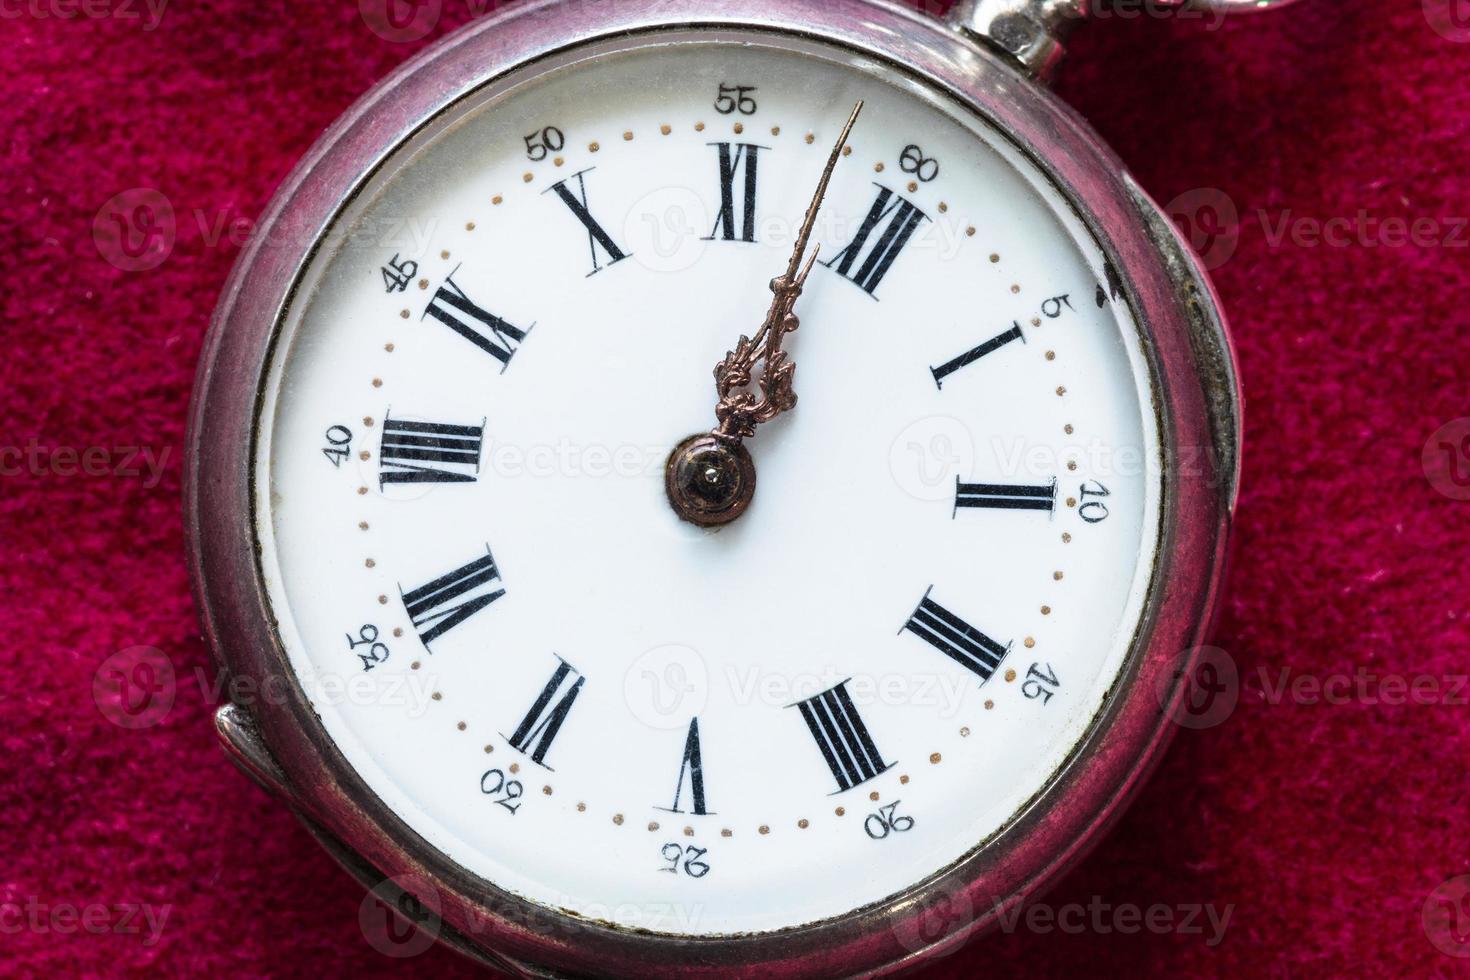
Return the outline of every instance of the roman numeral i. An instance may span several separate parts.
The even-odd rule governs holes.
[[[1013,322],[1013,327],[937,367],[930,368],[937,387],[942,389],[944,378],[1013,342],[1018,340],[1025,344],[1024,334],[1019,322]]]
[[[876,300],[875,292],[922,221],[928,220],[927,216],[914,205],[880,184],[879,191],[853,240],[832,258],[822,264],[854,282]],[[869,247],[869,240],[878,231],[877,240]]]
[[[918,607],[899,632],[910,631],[979,677],[982,684],[992,676],[1010,649],[1010,644],[1001,645],[930,598],[930,586]]]
[[[474,482],[478,474],[484,426],[467,426],[384,418],[380,448],[380,489],[388,484]]]
[[[402,601],[413,625],[426,646],[505,594],[495,562],[487,546],[485,555],[411,591],[402,593]]]
[[[586,275],[591,276],[602,270],[604,266],[599,260],[599,248],[607,255],[607,265],[618,263],[628,257],[609,234],[594,218],[589,209],[584,175],[596,168],[587,168],[555,184],[544,193],[554,192],[587,231],[593,269]],[[573,193],[567,184],[572,180],[577,181],[577,193]]]
[[[739,228],[738,241],[749,242],[755,241],[755,208],[758,174],[758,154],[761,147],[751,144],[709,143],[717,149],[719,156],[719,174],[721,206],[711,233],[704,240],[709,241],[718,237],[726,241],[737,241],[737,223]],[[743,182],[738,195],[735,184],[743,170]],[[737,198],[742,202],[737,220]]]
[[[837,792],[843,792],[877,776],[893,765],[884,761],[868,729],[847,692],[845,680],[829,690],[796,704],[838,786]]]

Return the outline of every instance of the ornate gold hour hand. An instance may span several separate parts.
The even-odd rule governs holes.
[[[807,247],[836,164],[864,105],[858,101],[832,149],[802,223],[786,271],[768,284],[774,296],[766,317],[753,337],[741,336],[737,344],[713,370],[719,400],[715,410],[717,425],[713,432],[691,436],[673,450],[666,465],[666,488],[672,507],[681,518],[702,526],[718,526],[732,521],[745,511],[755,492],[755,468],[742,440],[754,434],[756,427],[792,408],[798,400],[793,386],[795,365],[782,347],[783,339],[801,325],[794,309],[821,248],[817,245],[808,256]]]

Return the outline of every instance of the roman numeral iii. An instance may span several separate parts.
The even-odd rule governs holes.
[[[961,508],[977,508],[1011,510],[1033,510],[1054,512],[1057,484],[1055,478],[1048,485],[1015,485],[963,483],[956,477],[957,485],[955,511]]]
[[[504,369],[531,328],[520,329],[474,303],[453,279],[459,267],[455,268],[433,296],[421,319],[432,317],[450,328],[499,361]]]
[[[875,292],[922,221],[928,220],[927,216],[914,205],[880,184],[879,192],[853,240],[830,260],[822,264],[849,279],[876,299]],[[876,231],[876,240],[869,245]]]
[[[593,217],[589,209],[584,176],[596,168],[589,168],[578,172],[566,179],[555,184],[544,193],[554,192],[587,231],[593,269],[589,276],[601,271],[604,266],[599,260],[599,247],[607,257],[607,265],[614,264],[628,257],[609,234]],[[573,192],[568,186],[569,181],[577,182],[577,193]]]
[[[1026,342],[1019,322],[1013,322],[1013,327],[956,357],[942,365],[930,369],[937,386],[942,389],[944,379],[955,372],[979,360],[989,354],[1015,341]]]
[[[402,594],[402,600],[413,625],[426,646],[505,594],[495,562],[487,546],[485,555],[422,586]]]
[[[758,173],[758,154],[761,147],[751,144],[709,143],[718,150],[721,206],[711,233],[704,240],[708,241],[717,238],[727,241],[753,242],[755,238],[755,208]],[[735,182],[743,173],[743,180],[738,191]],[[741,202],[737,219],[737,199]]]
[[[380,448],[380,488],[389,484],[474,482],[477,478],[483,438],[483,425],[469,426],[384,418]]]
[[[1001,645],[930,598],[930,588],[925,594],[915,612],[900,631],[908,630],[980,677],[982,684],[992,676],[1009,650],[1010,644]]]
[[[837,792],[843,792],[877,776],[893,765],[884,761],[846,689],[846,680],[827,691],[796,704],[838,786]]]
[[[674,813],[683,813],[681,802],[695,815],[708,815],[706,801],[698,719],[692,718],[686,737],[674,799],[668,810]],[[687,797],[684,790],[687,784],[688,790]]]
[[[585,678],[565,661],[558,658],[558,666],[508,741],[518,751],[529,756],[532,761],[549,769],[553,768],[544,764],[545,757],[582,689]]]

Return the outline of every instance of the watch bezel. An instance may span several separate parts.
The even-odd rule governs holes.
[[[782,976],[853,975],[898,965],[992,926],[1001,910],[1045,887],[1094,844],[1156,763],[1172,730],[1167,711],[1185,692],[1181,669],[1209,626],[1220,585],[1238,464],[1239,408],[1231,353],[1208,280],[1118,161],[1082,121],[1052,95],[941,23],[905,8],[868,0],[706,0],[690,3],[643,0],[572,5],[544,0],[478,20],[401,67],[364,97],[328,131],[281,187],[224,289],[201,360],[191,414],[186,494],[191,570],[205,631],[221,669],[285,691],[286,698],[247,706],[284,789],[314,825],[354,855],[358,877],[413,875],[433,891],[450,932],[512,969],[526,963],[561,972],[692,976],[779,971]],[[460,99],[581,44],[672,30],[705,29],[814,40],[853,51],[925,81],[1008,134],[1070,201],[1118,272],[1152,371],[1165,472],[1157,560],[1135,642],[1111,696],[1070,758],[1024,812],[963,859],[898,897],[817,924],[745,937],[694,938],[658,936],[583,920],[524,901],[471,874],[428,845],[370,792],[323,731],[288,666],[261,581],[253,509],[256,418],[276,339],[295,287],[342,209],[403,142]]]

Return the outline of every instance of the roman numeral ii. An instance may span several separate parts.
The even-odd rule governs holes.
[[[505,594],[495,562],[487,546],[485,555],[418,588],[402,594],[402,600],[413,625],[426,646]]]
[[[827,691],[796,704],[817,746],[837,783],[839,793],[875,777],[892,766],[882,757],[845,687],[846,680]]]
[[[957,486],[955,510],[962,508],[984,508],[989,509],[1054,511],[1057,485],[1055,478],[1048,485],[1024,485],[963,483],[956,477]]]

